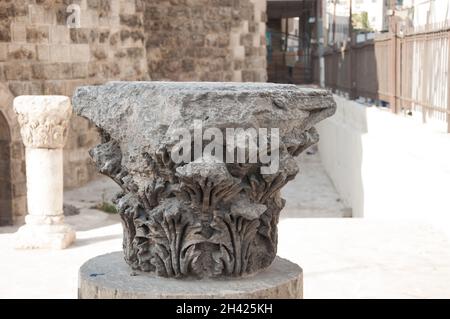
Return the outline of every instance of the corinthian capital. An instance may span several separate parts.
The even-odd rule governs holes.
[[[63,148],[67,137],[69,120],[72,113],[71,103],[69,98],[65,96],[20,96],[14,99],[14,109],[18,116],[18,120],[21,127],[21,133],[23,141],[26,147],[35,148],[43,148],[52,149]]]
[[[78,88],[73,99],[75,112],[93,122],[103,133],[103,143],[91,150],[90,154],[100,172],[112,178],[124,190],[115,201],[124,226],[124,238],[123,243],[125,260],[134,270],[154,273],[167,277],[199,277],[242,276],[256,273],[270,266],[276,255],[277,247],[277,225],[284,202],[280,193],[281,188],[296,176],[298,169],[294,157],[319,140],[313,125],[334,113],[336,106],[331,94],[324,90],[307,89],[292,85],[260,83],[238,83],[113,82],[105,85]],[[259,160],[251,155],[252,150],[259,154]],[[268,174],[263,168],[272,168]]]

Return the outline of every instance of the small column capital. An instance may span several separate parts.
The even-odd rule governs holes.
[[[72,111],[71,103],[69,98],[65,96],[19,96],[14,99],[14,109],[18,116],[18,120],[21,127],[21,133],[23,141],[26,147],[33,148],[39,148],[54,149],[63,148],[67,138],[68,132],[68,126]]]

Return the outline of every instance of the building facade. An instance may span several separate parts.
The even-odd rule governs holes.
[[[350,9],[351,9],[353,28],[355,30],[359,30],[366,32],[383,32],[388,31],[388,16],[389,0],[323,0],[324,16],[324,23],[326,43],[330,45],[335,44],[341,44],[348,40]]]

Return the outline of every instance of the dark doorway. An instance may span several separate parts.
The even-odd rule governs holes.
[[[267,65],[268,81],[278,83],[305,84],[310,84],[313,82],[312,61],[313,39],[315,38],[316,18],[316,10],[315,1],[311,0],[268,0],[267,5],[266,41],[267,45]]]
[[[9,127],[6,119],[0,111],[0,226],[8,225],[12,225],[12,192],[10,160],[11,158],[11,139]]]

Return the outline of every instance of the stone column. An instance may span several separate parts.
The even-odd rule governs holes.
[[[18,116],[18,120],[21,127],[21,134],[26,150],[27,194],[28,214],[25,219],[26,224],[17,231],[17,248],[50,248],[63,249],[70,245],[75,239],[75,232],[64,223],[63,206],[63,149],[67,136],[69,119],[72,113],[72,108],[69,98],[65,96],[20,96],[14,99],[14,108]]]

